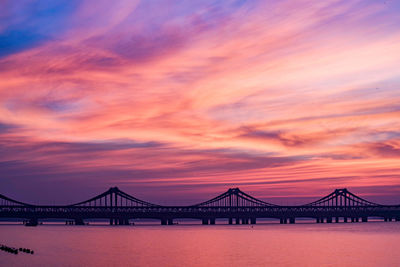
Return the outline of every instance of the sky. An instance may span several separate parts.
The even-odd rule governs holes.
[[[67,204],[85,200],[114,186],[143,200],[163,205],[192,204],[209,199],[234,186],[260,199],[277,204],[303,204],[328,194],[337,188],[345,188],[358,195],[383,204],[400,204],[400,0],[295,0],[263,1],[225,0],[213,1],[121,0],[107,1],[54,0],[25,1],[0,0],[0,193],[21,201],[39,204]]]

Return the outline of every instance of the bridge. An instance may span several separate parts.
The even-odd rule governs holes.
[[[162,225],[172,225],[176,219],[196,219],[201,220],[202,224],[215,224],[216,219],[226,219],[229,224],[256,224],[257,219],[264,218],[274,218],[279,220],[281,224],[295,223],[297,218],[310,218],[315,219],[316,223],[349,222],[367,222],[369,217],[381,218],[385,221],[400,220],[400,205],[382,205],[368,201],[350,192],[346,189],[336,189],[330,194],[316,201],[304,205],[290,206],[275,205],[255,198],[237,188],[232,188],[220,195],[207,201],[192,206],[163,206],[147,202],[134,197],[120,190],[116,187],[112,187],[105,192],[85,201],[69,205],[34,205],[17,201],[0,194],[0,218],[17,219],[25,219],[27,225],[36,226],[41,219],[68,219],[67,224],[85,225],[84,220],[93,219],[108,219],[111,225],[129,225],[136,219],[159,219]]]

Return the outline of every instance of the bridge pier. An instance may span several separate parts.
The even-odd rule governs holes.
[[[339,217],[335,217],[335,223],[339,223]]]
[[[247,218],[242,218],[242,224],[248,224],[249,223],[249,219]]]
[[[233,223],[233,218],[229,218],[229,222],[228,222],[231,226]]]
[[[396,216],[395,221],[400,221],[400,217],[397,217]]]
[[[37,226],[38,224],[38,219],[36,218],[30,218],[25,224],[25,226]]]
[[[254,218],[251,218],[251,224],[256,224],[256,218],[252,217]]]
[[[214,218],[210,218],[210,223],[211,225],[215,225],[216,219]]]
[[[328,223],[332,223],[332,217],[328,217],[326,221]]]
[[[167,225],[167,219],[163,218],[161,220],[161,225]]]
[[[84,225],[84,222],[82,218],[76,218],[75,220],[74,218],[75,225]]]
[[[120,218],[122,219],[118,219],[118,225],[129,225],[129,219],[128,219]]]
[[[207,218],[203,218],[202,221],[203,226],[204,225],[208,225],[208,219]]]
[[[240,218],[236,218],[236,224],[240,224]]]
[[[368,217],[362,217],[362,222],[368,222]]]
[[[288,218],[281,218],[280,220],[280,224],[287,224],[288,220]]]
[[[290,224],[295,224],[295,217],[294,219],[293,217],[289,219]]]
[[[173,225],[173,219],[171,218],[169,219],[168,220],[168,225]]]
[[[343,222],[346,223],[348,222],[348,218],[347,217],[343,217]]]

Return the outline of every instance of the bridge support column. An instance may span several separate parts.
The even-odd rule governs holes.
[[[397,217],[396,216],[395,221],[400,221],[400,217]]]
[[[346,223],[348,222],[348,218],[347,217],[343,217],[343,222]]]
[[[351,219],[352,224],[353,223],[355,222],[355,218],[353,216]]]
[[[163,218],[161,220],[161,225],[167,225],[167,219]]]
[[[208,225],[208,218],[204,218],[206,219],[202,219],[202,224],[204,225]]]
[[[256,224],[256,218],[251,218],[251,224]]]
[[[295,224],[295,217],[294,219],[293,217],[289,219],[290,224]]]
[[[236,218],[236,224],[240,224],[240,218]]]
[[[368,217],[362,217],[362,222],[368,222]]]
[[[248,224],[248,218],[242,218],[242,224]]]
[[[230,225],[233,224],[233,218],[229,218],[229,222],[228,222]]]
[[[77,218],[74,220],[75,224],[76,225],[84,225],[84,222],[82,218]]]
[[[168,225],[173,225],[173,219],[168,219]]]
[[[339,223],[339,217],[335,217],[335,223]]]
[[[332,223],[332,217],[328,217],[326,222],[328,223]]]
[[[214,218],[210,218],[210,223],[211,225],[215,225],[215,223],[216,219]]]
[[[320,223],[320,218],[316,218],[316,223]]]
[[[284,224],[284,218],[280,218],[280,224]]]
[[[25,224],[25,226],[37,226],[38,224],[38,219],[36,218],[30,218]]]

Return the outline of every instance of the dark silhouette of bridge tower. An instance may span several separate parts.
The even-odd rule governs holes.
[[[188,218],[201,220],[203,224],[215,224],[217,219],[227,219],[230,224],[255,224],[258,218],[274,218],[279,219],[281,224],[295,223],[296,218],[314,218],[317,223],[346,222],[367,222],[369,217],[375,217],[382,218],[386,221],[400,221],[400,205],[382,205],[368,201],[350,192],[346,189],[336,189],[330,194],[316,201],[304,205],[294,206],[281,206],[269,203],[253,197],[237,188],[232,188],[212,199],[191,206],[163,206],[144,201],[134,197],[120,190],[116,187],[112,187],[103,193],[85,201],[69,205],[34,205],[22,202],[0,195],[0,218],[21,218],[27,220],[27,225],[37,225],[40,219],[62,218],[70,220],[73,224],[82,225],[86,219],[109,219],[111,225],[126,225],[133,224],[133,219],[159,219],[164,226],[174,224],[174,219]]]
[[[319,207],[325,207],[337,210],[338,211],[346,211],[351,216],[343,216],[344,223],[349,219],[353,222],[358,222],[360,218],[357,214],[359,210],[375,208],[382,208],[386,206],[382,205],[368,201],[350,192],[345,188],[343,189],[337,189],[330,194],[316,201],[310,203],[304,206]],[[326,216],[326,218],[322,217],[317,218],[317,223],[323,223],[325,219],[327,223],[331,223],[333,219],[332,216]],[[364,212],[362,215],[361,219],[364,223],[368,221],[368,214]],[[337,216],[335,217],[335,222],[339,222],[339,217]]]
[[[233,220],[235,219],[236,224],[240,224],[241,221],[243,225],[244,224],[250,224],[248,223],[255,224],[256,222],[256,217],[252,216],[245,216],[241,215],[241,211],[245,208],[252,207],[274,207],[278,206],[258,199],[251,196],[245,193],[238,188],[231,188],[224,193],[214,198],[204,202],[191,206],[194,208],[204,209],[211,208],[218,208],[222,210],[228,209],[232,214],[237,213],[236,217],[231,216],[228,218],[229,224],[233,224]],[[215,224],[215,217],[209,218],[202,218],[202,224]]]
[[[382,206],[382,205],[371,202],[364,199],[355,195],[347,190],[346,188],[342,189],[338,189],[334,190],[334,192],[316,201],[306,204],[309,206],[321,206],[342,207],[366,206]]]

